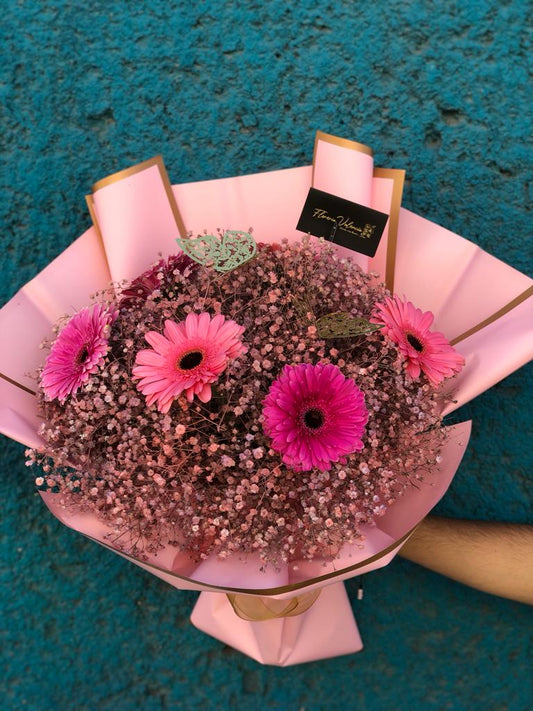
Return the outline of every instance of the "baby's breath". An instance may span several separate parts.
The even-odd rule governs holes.
[[[109,525],[114,544],[137,556],[170,543],[202,560],[212,554],[223,556],[255,552],[273,566],[296,559],[333,558],[343,544],[362,542],[362,526],[375,522],[406,489],[431,474],[440,456],[444,435],[440,426],[438,392],[421,381],[412,381],[405,373],[397,346],[377,332],[351,338],[321,339],[315,323],[320,316],[340,311],[369,320],[376,302],[383,300],[389,292],[349,260],[339,259],[333,246],[311,239],[294,244],[259,245],[257,257],[225,275],[177,261],[160,262],[116,301],[120,314],[112,326],[105,363],[84,387],[62,404],[40,398],[44,450],[29,452],[29,462],[40,461],[46,474],[37,478],[38,486],[56,491],[65,505],[95,514]],[[329,471],[294,472],[284,465],[262,428],[262,404],[271,385],[286,364],[334,364],[363,391],[369,416],[362,450],[334,464]],[[213,398],[206,403],[178,398],[166,415],[147,405],[130,377],[137,352],[146,347],[144,336],[149,330],[162,332],[165,320],[183,321],[189,313],[223,314],[245,328],[242,338],[249,352],[230,363],[213,387]]]

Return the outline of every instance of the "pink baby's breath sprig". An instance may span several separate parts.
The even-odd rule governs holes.
[[[373,524],[408,487],[429,476],[440,456],[445,435],[440,426],[441,393],[425,378],[414,379],[406,370],[402,346],[380,330],[358,335],[323,338],[317,325],[322,317],[342,311],[350,320],[378,318],[377,304],[388,304],[388,291],[351,261],[340,258],[333,245],[305,237],[301,242],[258,245],[256,258],[223,275],[199,264],[184,265],[181,257],[160,262],[120,291],[115,307],[94,306],[77,316],[76,337],[65,346],[61,333],[54,346],[57,371],[48,369],[40,397],[43,449],[30,452],[29,461],[44,465],[38,486],[56,491],[64,505],[91,512],[108,525],[112,543],[135,555],[154,552],[169,542],[198,559],[217,556],[257,554],[270,566],[301,559],[332,558],[344,544],[360,542],[364,526]],[[412,331],[420,339],[426,331]]]
[[[121,289],[120,295],[119,306],[122,309],[135,307],[141,305],[147,298],[151,294],[160,287],[162,282],[166,281],[178,272],[183,273],[187,270],[191,272],[198,267],[190,257],[182,253],[158,261],[155,265]]]

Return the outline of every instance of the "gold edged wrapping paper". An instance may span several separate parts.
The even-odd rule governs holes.
[[[287,599],[281,600],[265,597],[253,597],[229,593],[227,597],[236,615],[244,620],[256,622],[295,616],[305,613],[314,603],[321,593],[321,588],[313,591]]]
[[[335,136],[321,131],[316,131],[313,156],[312,184],[314,184],[314,170],[317,148],[319,141],[330,143],[338,146],[344,148],[357,151],[373,157],[374,153],[372,149],[364,144],[347,139]]]
[[[93,223],[101,239],[101,232],[99,227],[96,213],[94,207],[93,195],[98,191],[113,184],[133,176],[154,166],[158,168],[160,175],[180,236],[183,238],[187,238],[187,232],[177,204],[163,159],[160,154],[152,158],[106,177],[93,184],[91,195],[86,196],[86,200]]]
[[[405,171],[401,169],[394,169],[374,167],[373,172],[373,177],[393,180],[393,191],[389,216],[386,261],[386,268],[384,279],[386,286],[392,293],[394,289],[394,278],[398,233],[399,219],[405,176]],[[320,141],[359,152],[373,157],[374,153],[372,149],[364,144],[353,141],[322,132],[317,130],[316,134],[313,153],[312,186],[315,181],[315,169],[317,146]]]
[[[393,180],[393,191],[389,218],[386,260],[385,285],[392,294],[394,291],[394,283],[398,234],[399,219],[405,178],[405,171],[401,169],[374,168],[373,177],[389,179]]]
[[[96,234],[99,241],[104,254],[109,272],[110,270],[104,243],[97,217],[94,202],[93,196],[94,195],[90,194],[85,196],[86,203],[93,226]]]
[[[450,341],[451,345],[455,345],[473,335],[487,326],[491,325],[493,323],[529,298],[533,296],[533,286],[531,286],[500,309],[487,318],[482,321],[462,334],[456,337]]]
[[[0,372],[0,378],[13,385],[30,394],[30,395],[37,396],[37,392],[32,390],[24,385],[18,382],[4,374]]]
[[[200,586],[207,591],[226,593],[236,593],[251,596],[259,596],[266,597],[284,594],[290,592],[301,590],[317,583],[332,581],[341,576],[358,570],[380,560],[405,543],[419,525],[418,523],[397,540],[378,553],[353,565],[310,579],[274,588],[241,588],[222,586],[202,582],[189,577],[183,576],[155,564],[140,560],[112,546],[81,531],[77,531],[94,542],[118,554],[127,560],[148,570],[159,572],[194,586]]]

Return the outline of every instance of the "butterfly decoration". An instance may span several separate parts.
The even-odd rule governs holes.
[[[354,317],[347,313],[343,312],[334,312],[324,315],[316,320],[317,333],[319,337],[324,339],[339,338],[348,338],[367,334],[383,328],[383,325],[372,323],[361,317]]]
[[[185,238],[177,238],[176,241],[184,253],[200,265],[212,267],[217,272],[226,273],[231,271],[253,258],[256,254],[257,248],[256,243],[251,233],[238,230],[227,230],[217,236],[208,234]]]

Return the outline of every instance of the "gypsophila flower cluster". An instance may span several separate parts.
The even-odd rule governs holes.
[[[343,544],[362,541],[361,527],[376,521],[404,490],[435,469],[445,437],[440,426],[441,397],[431,381],[409,374],[400,344],[380,329],[352,337],[322,338],[317,323],[320,317],[337,312],[379,323],[378,303],[387,305],[388,291],[349,260],[339,258],[333,246],[310,237],[292,244],[259,245],[256,257],[225,275],[181,257],[161,262],[130,284],[105,309],[108,341],[97,364],[68,397],[50,399],[42,382],[41,405],[43,449],[29,451],[29,461],[40,463],[44,471],[37,484],[57,493],[64,505],[93,513],[110,526],[110,541],[137,556],[170,543],[198,558],[257,552],[266,563],[277,565],[292,560],[334,557]],[[89,333],[86,341],[77,333],[80,350],[75,359],[77,368],[91,350]],[[410,337],[417,353],[424,345]]]

